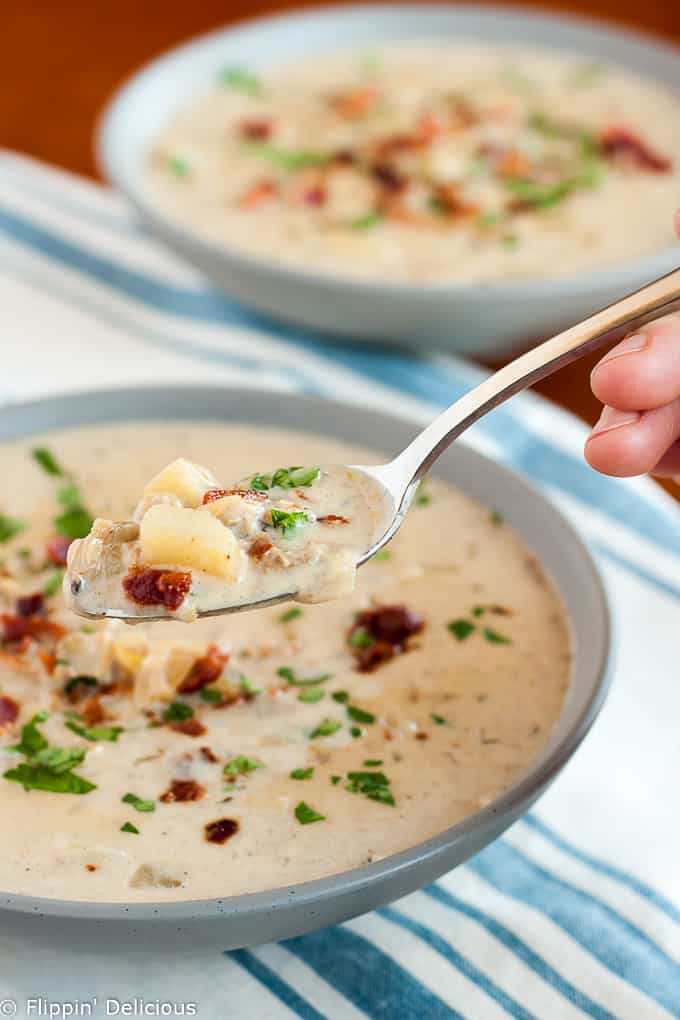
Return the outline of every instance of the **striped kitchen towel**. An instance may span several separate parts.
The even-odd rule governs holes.
[[[97,1000],[92,1016],[106,1016],[106,999],[195,1004],[198,1017],[418,1020],[499,1020],[506,1017],[542,1020],[649,1020],[680,1016],[680,821],[676,783],[680,774],[680,686],[677,627],[680,604],[680,514],[670,500],[648,480],[612,481],[592,473],[581,460],[584,426],[534,395],[524,395],[486,417],[465,440],[518,470],[541,487],[584,536],[599,561],[612,601],[618,644],[615,683],[604,713],[580,751],[534,810],[483,852],[433,885],[381,910],[331,929],[250,950],[168,961],[88,956],[0,943],[0,999],[14,999],[20,1017],[30,996],[57,1002]],[[441,353],[430,357],[345,346],[327,346],[286,329],[264,328],[145,235],[120,199],[98,186],[7,153],[0,156],[0,400],[118,383],[217,382],[311,392],[398,411],[422,423],[480,378],[478,369]]]

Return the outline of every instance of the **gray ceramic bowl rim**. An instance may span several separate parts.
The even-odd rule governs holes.
[[[375,279],[357,279],[339,274],[324,274],[251,254],[225,242],[211,241],[163,214],[162,210],[146,195],[139,174],[129,174],[118,165],[116,134],[122,130],[138,95],[150,79],[171,69],[175,62],[200,51],[205,46],[219,40],[232,41],[245,32],[271,32],[278,27],[330,20],[340,15],[349,20],[379,17],[388,23],[406,12],[416,12],[423,23],[423,38],[427,37],[426,21],[448,15],[454,29],[458,20],[475,16],[479,27],[461,30],[461,37],[478,37],[482,26],[502,16],[524,26],[530,43],[532,27],[541,24],[555,29],[555,46],[559,48],[560,30],[581,31],[585,42],[598,38],[621,42],[622,46],[657,52],[660,59],[680,63],[680,48],[651,34],[616,26],[596,17],[549,13],[515,6],[462,4],[450,8],[435,4],[392,3],[388,4],[327,5],[280,15],[265,15],[194,37],[146,63],[117,90],[99,115],[94,136],[95,159],[102,176],[117,188],[147,221],[161,225],[165,235],[189,242],[205,256],[217,256],[253,271],[265,271],[293,282],[331,286],[350,295],[355,290],[397,292],[420,296],[464,293],[481,299],[502,300],[504,295],[520,300],[536,296],[554,295],[555,300],[592,285],[595,276],[599,287],[624,287],[644,276],[651,280],[676,267],[680,256],[673,244],[644,255],[554,277],[485,281],[470,284],[453,282],[422,284]],[[146,134],[146,147],[155,134]],[[645,75],[655,80],[651,67]],[[620,60],[620,66],[627,68],[626,60]]]
[[[596,601],[599,614],[600,654],[593,666],[590,692],[573,724],[549,754],[537,760],[515,784],[485,807],[436,836],[372,864],[296,885],[229,897],[169,902],[107,902],[55,899],[0,892],[0,909],[22,914],[106,922],[162,921],[173,922],[207,919],[244,914],[265,916],[294,902],[298,906],[321,906],[325,900],[379,883],[421,863],[445,856],[452,843],[469,833],[492,829],[497,815],[512,815],[513,808],[538,794],[563,767],[589,731],[606,698],[611,680],[611,621],[606,595],[598,570],[577,533],[541,493],[514,472],[474,450],[471,454],[496,472],[500,479],[520,485],[550,511],[571,549],[572,557],[580,559]],[[172,409],[185,400],[197,402],[209,394],[226,399],[235,392],[228,387],[208,386],[165,385],[161,388],[123,387],[87,391],[12,403],[0,409],[0,420],[42,409],[65,414],[59,428],[68,428],[68,410],[76,402],[82,407],[89,402],[96,412],[87,422],[102,424],[140,419],[141,415],[125,415],[112,410],[99,416],[98,409],[100,402],[118,408],[130,400],[142,407],[166,397],[163,413],[147,415],[150,420],[190,420],[185,414],[174,417]],[[332,408],[348,416],[359,410],[351,404],[314,397],[238,388],[237,392],[247,401],[276,400],[296,401],[311,409]],[[386,423],[409,424],[409,419],[361,408],[363,412]],[[33,434],[32,428],[23,428],[15,434],[19,437]],[[13,433],[8,432],[0,441],[8,441]]]

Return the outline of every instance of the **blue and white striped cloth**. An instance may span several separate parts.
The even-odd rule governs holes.
[[[580,457],[585,430],[572,417],[527,394],[486,418],[469,434],[469,442],[521,471],[540,486],[573,522],[595,551],[610,591],[618,634],[618,668],[612,695],[591,736],[537,807],[494,844],[434,885],[376,912],[332,929],[257,949],[174,960],[102,959],[0,943],[0,995],[20,1002],[35,994],[55,1001],[99,999],[94,1016],[105,1016],[105,998],[195,1002],[201,1017],[416,1020],[500,1020],[509,1016],[521,1020],[651,1020],[680,1016],[680,687],[678,629],[680,601],[680,513],[649,480],[614,482],[591,473]],[[0,156],[0,397],[5,400],[114,383],[184,381],[266,386],[285,391],[307,391],[388,408],[423,422],[477,380],[479,370],[448,356],[423,357],[321,344],[286,329],[272,331],[233,305],[142,233],[118,198],[97,186],[6,153]]]

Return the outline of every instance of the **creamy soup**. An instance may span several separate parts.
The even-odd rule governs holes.
[[[635,257],[674,243],[671,221],[680,191],[680,97],[668,90],[622,69],[555,52],[491,45],[415,42],[409,45],[379,47],[370,53],[343,51],[260,73],[243,67],[227,66],[215,86],[179,113],[162,132],[150,155],[146,176],[148,195],[170,216],[213,239],[249,253],[320,272],[413,283],[446,283],[551,276]]]
[[[387,530],[392,502],[387,492],[364,472],[344,466],[293,466],[255,473],[222,489],[209,470],[180,457],[157,474],[147,485],[130,521],[95,520],[89,536],[71,543],[63,588],[69,607],[88,617],[179,618],[191,623],[198,615],[289,597],[301,602],[321,602],[348,594],[354,589],[357,563]]]
[[[117,621],[85,622],[62,605],[61,583],[68,543],[88,533],[94,515],[111,520],[130,519],[143,485],[178,453],[213,465],[220,478],[242,477],[256,464],[371,463],[371,454],[321,438],[239,426],[141,423],[67,431],[0,446],[0,469],[5,480],[0,529],[4,567],[0,583],[0,808],[4,820],[0,891],[84,900],[155,901],[215,897],[292,885],[359,866],[415,845],[478,810],[510,786],[544,748],[562,707],[570,676],[570,643],[565,609],[537,561],[501,518],[440,481],[427,481],[397,537],[384,552],[361,568],[354,593],[326,605],[287,605],[187,624],[170,621],[129,627]]]

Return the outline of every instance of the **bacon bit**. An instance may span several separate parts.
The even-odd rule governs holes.
[[[371,671],[392,658],[409,650],[408,640],[413,635],[421,632],[424,628],[424,621],[405,606],[400,605],[378,607],[359,613],[348,633],[348,640],[357,661],[357,668],[363,672]],[[357,631],[367,633],[372,639],[372,643],[365,646],[356,646],[352,640]]]
[[[107,715],[98,696],[94,696],[87,699],[80,708],[79,713],[85,722],[87,726],[96,726],[107,720]]]
[[[210,490],[204,494],[203,501],[203,505],[205,505],[231,495],[238,495],[243,499],[250,502],[266,501],[268,497],[266,493],[253,489],[244,489],[235,488],[231,489],[216,489]]]
[[[239,828],[239,821],[232,819],[224,818],[205,825],[205,837],[207,841],[221,845],[238,832]]]
[[[478,113],[473,108],[468,101],[461,97],[454,97],[451,108],[451,127],[457,129],[464,129],[470,127],[479,122],[480,118]]]
[[[326,200],[326,192],[324,188],[320,186],[315,186],[305,191],[303,195],[303,202],[308,205],[321,206],[325,204]]]
[[[67,552],[73,540],[62,536],[55,536],[46,543],[45,552],[46,558],[52,565],[62,566],[67,564]]]
[[[443,124],[433,113],[425,112],[419,118],[416,126],[415,137],[420,145],[428,145],[443,133]]]
[[[252,559],[261,560],[273,547],[273,543],[265,536],[258,536],[251,544],[248,550],[248,554]]]
[[[51,652],[41,650],[37,653],[47,674],[52,675],[56,667],[56,655],[52,652]]]
[[[178,693],[185,694],[195,693],[204,687],[217,681],[222,673],[224,666],[229,660],[229,653],[222,653],[216,645],[210,645],[205,655],[197,659],[192,666],[189,672],[178,688]]]
[[[330,97],[329,102],[333,109],[342,116],[348,119],[355,119],[365,116],[375,108],[379,99],[379,93],[376,87],[367,85],[343,92]]]
[[[243,120],[239,126],[239,130],[242,137],[248,140],[255,141],[267,141],[272,135],[273,125],[271,120],[263,118],[257,119],[256,118]]]
[[[45,636],[58,640],[65,635],[66,629],[58,624],[38,616],[19,616],[3,613],[0,617],[2,624],[2,642],[11,644],[21,642],[24,646],[22,650],[26,650],[26,639],[37,638]]]
[[[203,759],[211,763],[217,763],[219,760],[210,747],[204,746],[199,749],[201,755]]]
[[[17,702],[9,696],[0,696],[0,728],[13,724],[18,717],[20,708]]]
[[[425,741],[429,739],[429,734],[424,731],[419,731],[415,733],[415,739],[419,741]]]
[[[193,780],[173,780],[167,791],[158,798],[164,803],[178,803],[196,801],[204,797],[206,792],[205,788]]]
[[[149,568],[138,568],[133,570],[123,578],[123,587],[126,593],[131,600],[141,605],[162,605],[171,610],[176,610],[182,604],[191,587],[191,572],[166,571]]]
[[[197,719],[191,718],[182,721],[174,722],[169,724],[170,728],[175,731],[191,737],[196,737],[203,736],[207,731],[206,727]]]
[[[28,617],[44,613],[45,601],[44,595],[40,591],[31,595],[21,597],[17,600],[16,607],[17,616]]]
[[[257,208],[277,194],[277,187],[275,183],[271,181],[263,180],[252,185],[241,198],[239,203],[242,208],[250,210]]]
[[[95,865],[91,864],[87,864],[86,863],[85,868],[88,872],[94,872],[98,869]]]
[[[402,191],[407,187],[408,183],[406,179],[393,167],[389,163],[377,162],[371,168],[371,173],[375,180],[386,190],[393,193],[397,193]]]
[[[341,515],[330,514],[317,518],[318,523],[330,525],[349,524],[351,520]]]
[[[673,164],[670,159],[655,152],[635,133],[626,127],[614,125],[602,131],[600,138],[600,147],[603,154],[615,160],[657,173],[671,172]]]
[[[355,153],[350,149],[340,149],[331,157],[331,163],[337,166],[351,166],[355,165],[357,161]]]
[[[434,192],[434,200],[439,211],[447,216],[457,218],[475,215],[479,211],[477,206],[467,202],[461,198],[459,189],[456,184],[448,183],[438,185]]]

